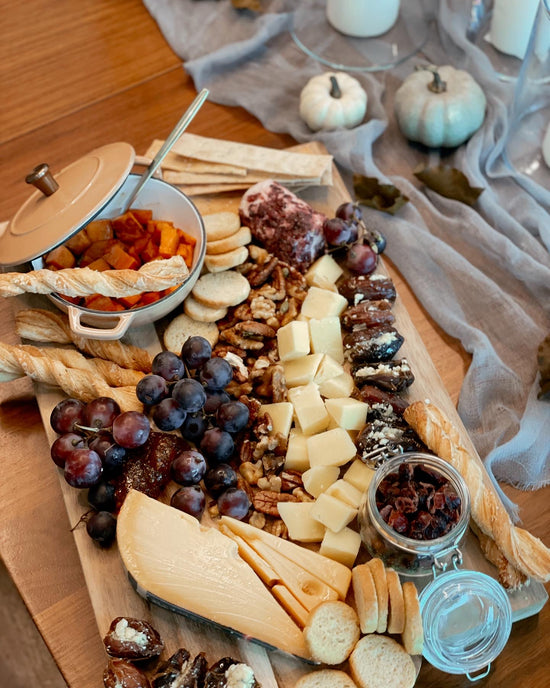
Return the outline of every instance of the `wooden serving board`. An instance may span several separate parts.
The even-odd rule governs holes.
[[[117,616],[130,616],[147,619],[156,627],[165,642],[165,656],[184,646],[192,653],[205,652],[209,663],[229,654],[252,665],[258,680],[264,688],[292,688],[299,677],[311,670],[311,666],[282,652],[267,650],[259,644],[231,636],[211,625],[178,615],[156,606],[151,606],[135,593],[126,576],[116,546],[106,550],[99,549],[88,536],[83,525],[73,531],[95,615],[100,636],[104,636],[113,618]],[[408,393],[409,400],[428,399],[441,408],[459,429],[464,444],[480,460],[415,326],[398,296],[393,309],[396,319],[395,326],[406,339],[399,355],[407,356],[416,379]],[[321,211],[330,216],[339,204],[349,199],[349,194],[339,174],[335,169],[333,186],[304,189],[299,195]],[[532,582],[521,591],[510,593],[514,621],[536,614],[546,602],[548,596],[542,584]],[[68,485],[59,470],[61,487],[70,522],[74,525],[88,508],[85,491],[76,490]],[[56,436],[49,425],[49,416],[52,409],[63,396],[58,390],[37,383],[36,394],[46,432],[51,444]],[[194,199],[199,210],[203,213],[237,209],[241,195],[224,195],[201,196]],[[475,569],[495,576],[496,571],[485,559],[474,536],[470,535],[463,550],[465,568]],[[132,330],[128,337],[131,342],[155,353],[161,349],[156,328],[151,325]],[[298,148],[304,152],[327,152],[320,144],[307,144]],[[246,600],[246,591],[235,590],[235,596]],[[29,302],[36,307],[36,298],[29,297]],[[29,305],[22,298],[21,306]],[[382,264],[378,270],[387,272]]]

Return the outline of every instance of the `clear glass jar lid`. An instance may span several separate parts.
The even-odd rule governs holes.
[[[434,666],[447,673],[467,675],[472,681],[487,675],[491,663],[502,651],[510,634],[512,623],[512,612],[510,602],[504,590],[496,580],[480,572],[467,570],[455,570],[439,574],[419,595],[424,634],[424,657]],[[485,671],[479,675],[473,675]]]

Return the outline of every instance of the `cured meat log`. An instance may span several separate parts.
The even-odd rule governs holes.
[[[239,210],[242,224],[249,227],[254,238],[271,253],[303,272],[323,253],[325,246],[323,226],[326,217],[280,184],[272,180],[266,180],[253,185],[243,196]]]

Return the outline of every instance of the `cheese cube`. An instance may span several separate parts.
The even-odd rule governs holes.
[[[287,391],[289,400],[293,405],[296,418],[302,432],[306,435],[310,435],[324,430],[327,426],[330,418],[316,385],[312,382],[307,385],[291,388]]]
[[[345,371],[337,376],[324,381],[319,384],[319,392],[326,398],[331,398],[346,397],[350,396],[354,388],[354,383],[352,375]]]
[[[363,499],[363,492],[349,482],[342,479],[338,479],[327,488],[325,492],[327,494],[335,497],[341,501],[353,507],[358,509]]]
[[[320,465],[307,469],[302,475],[302,479],[304,487],[309,494],[316,498],[326,490],[332,484],[337,480],[340,472],[339,467],[335,466],[326,466]]]
[[[310,286],[318,286],[316,283],[317,280],[324,281],[334,284],[343,273],[343,270],[330,254],[325,254],[315,261],[307,271],[305,274],[306,283]]]
[[[306,297],[302,304],[301,312],[307,317],[320,319],[325,317],[338,316],[346,309],[348,305],[347,301],[344,297],[337,293],[311,286]]]
[[[319,542],[324,538],[325,528],[318,520],[312,518],[311,514],[311,510],[314,505],[314,502],[278,502],[278,508],[279,514],[288,529],[289,539],[302,542]]]
[[[374,469],[369,468],[364,462],[357,458],[349,467],[344,474],[343,479],[351,484],[363,493],[366,493],[369,485],[375,473]]]
[[[354,564],[358,554],[361,543],[361,537],[357,532],[348,527],[344,527],[340,532],[336,533],[328,529],[326,531],[320,546],[319,553],[331,559],[339,562],[351,568]]]
[[[292,321],[277,330],[277,341],[280,361],[287,361],[307,355],[310,351],[309,329],[307,322]]]
[[[319,275],[315,275],[311,280],[311,285],[309,286],[314,286],[322,289],[331,291],[335,293],[339,293],[337,288],[335,284],[329,281],[326,277]]]
[[[332,496],[322,493],[312,505],[310,512],[310,517],[322,524],[333,532],[338,533],[354,519],[357,514],[357,509],[354,508]]]
[[[340,427],[349,430],[358,430],[362,429],[366,422],[366,416],[370,406],[366,403],[349,397],[326,399],[325,404],[328,412]]]
[[[325,354],[321,362],[314,378],[314,382],[319,385],[328,380],[338,376],[345,372],[343,367],[329,355]]]
[[[341,364],[344,360],[343,345],[340,322],[340,318],[335,316],[318,319],[312,318],[309,322],[311,349],[314,353],[323,353],[328,354],[336,361]]]
[[[259,416],[267,412],[272,419],[273,427],[271,434],[281,433],[286,438],[288,435],[292,424],[293,412],[293,405],[289,402],[278,402],[274,403],[261,405],[259,412]]]
[[[288,470],[296,470],[302,472],[309,470],[309,461],[306,442],[306,436],[293,427],[290,431],[285,459],[285,468]]]
[[[335,466],[342,466],[348,462],[356,456],[356,448],[354,443],[347,432],[341,428],[336,428],[307,437],[307,447],[310,466],[326,465]]]
[[[323,357],[323,353],[315,353],[283,362],[285,381],[288,388],[307,384],[313,381],[314,378]]]

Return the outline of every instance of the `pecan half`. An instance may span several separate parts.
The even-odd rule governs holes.
[[[253,320],[245,320],[236,324],[233,329],[241,334],[245,337],[258,338],[262,338],[267,337],[271,338],[276,336],[276,330],[264,323]]]
[[[264,284],[272,274],[279,262],[275,256],[271,256],[264,264],[260,264],[248,273],[247,278],[252,288],[256,288]]]
[[[278,505],[281,502],[296,502],[301,501],[292,494],[282,493],[266,490],[261,490],[254,493],[252,504],[255,510],[268,515],[277,517],[279,516]]]

